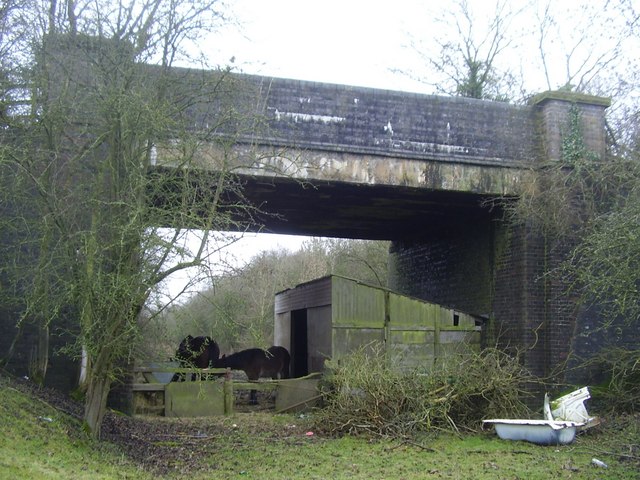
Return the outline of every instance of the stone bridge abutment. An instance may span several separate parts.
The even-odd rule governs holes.
[[[571,351],[584,333],[582,315],[575,298],[569,296],[561,279],[546,274],[564,260],[570,246],[558,244],[554,239],[545,238],[528,222],[516,225],[502,218],[500,212],[493,216],[486,211],[486,216],[479,215],[464,219],[446,229],[435,229],[419,238],[394,240],[390,250],[390,288],[427,300],[484,316],[489,321],[485,344],[521,354],[525,366],[533,373],[541,377],[577,382],[589,380],[574,374],[566,375],[565,366]],[[609,105],[605,99],[577,97],[551,92],[534,99],[532,106],[536,111],[539,143],[536,162],[531,167],[534,173],[538,165],[551,160],[561,160],[562,140],[568,129],[570,107],[579,106],[583,139],[586,147],[601,159],[605,157],[605,108]]]

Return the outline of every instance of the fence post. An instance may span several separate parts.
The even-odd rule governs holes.
[[[234,404],[235,402],[233,388],[233,381],[231,371],[232,370],[228,369],[224,375],[223,393],[224,399],[224,411],[225,415],[229,415],[233,413]]]

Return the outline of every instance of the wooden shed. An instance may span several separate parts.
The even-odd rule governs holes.
[[[290,350],[292,359],[291,366],[292,374],[297,377],[324,370],[324,361],[328,358],[336,359],[362,346],[375,341],[382,343],[387,352],[398,355],[404,366],[423,366],[429,368],[449,356],[480,349],[483,318],[396,293],[384,288],[368,285],[352,279],[332,275],[314,280],[275,294],[274,344],[284,346]]]

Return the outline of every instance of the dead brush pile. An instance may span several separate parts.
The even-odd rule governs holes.
[[[601,372],[607,378],[606,382],[592,388],[592,393],[601,410],[618,413],[637,413],[640,409],[640,348],[628,349],[612,347],[602,351],[585,364],[585,366]]]
[[[328,434],[345,434],[371,433],[384,436],[410,436],[418,432],[439,430],[452,431],[475,431],[480,428],[482,419],[499,417],[526,418],[530,411],[522,400],[526,395],[521,386],[532,379],[516,360],[495,349],[487,349],[481,353],[449,358],[442,366],[427,371],[423,369],[400,369],[401,362],[384,354],[381,348],[369,346],[341,359],[339,363],[329,361],[324,392],[324,407],[316,413],[315,428]]]

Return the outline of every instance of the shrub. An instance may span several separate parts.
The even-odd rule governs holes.
[[[356,433],[372,433],[385,436],[406,436],[423,431],[446,430],[450,431],[477,430],[481,425],[481,420],[492,417],[521,417],[530,413],[523,400],[525,393],[521,387],[532,379],[517,360],[495,349],[488,349],[478,354],[449,357],[439,367],[402,369],[394,366],[402,365],[401,359],[389,357],[380,345],[370,345],[338,360],[327,362],[328,373],[325,378],[324,405],[316,414],[315,428],[329,434]]]
[[[607,380],[604,384],[592,387],[592,393],[600,409],[617,413],[636,413],[640,405],[640,349],[609,348],[604,350],[587,363],[602,372]]]

